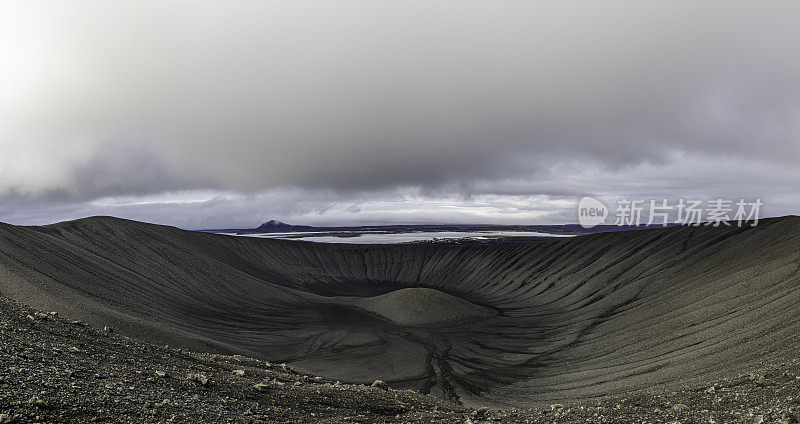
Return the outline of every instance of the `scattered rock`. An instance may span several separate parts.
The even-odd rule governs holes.
[[[167,376],[167,373],[163,371],[159,370],[158,370],[154,372],[156,375],[163,378]]]
[[[113,329],[112,328],[108,326],[104,326],[103,328],[103,332],[106,333],[112,333],[113,331]]]
[[[479,418],[487,416],[489,413],[489,409],[486,407],[481,407],[474,411],[473,410],[473,415]]]
[[[387,383],[379,379],[374,381],[371,385],[371,387],[376,388],[377,388],[384,390],[389,390],[390,388],[391,387]]]
[[[198,385],[203,386],[208,386],[210,382],[208,377],[204,374],[200,373],[194,373],[188,375],[187,379],[193,382]]]
[[[270,389],[270,385],[262,383],[258,383],[253,386],[254,389],[260,392],[264,392],[269,390]]]
[[[17,422],[18,416],[19,415],[10,416],[12,415],[8,414],[2,413],[4,414],[0,414],[0,424],[11,424]]]
[[[677,403],[679,404],[675,404],[672,406],[672,410],[676,412],[684,412],[690,410],[689,406],[686,406],[688,405]]]
[[[551,404],[551,410],[559,410],[564,408],[564,405],[559,403],[553,403],[555,404]]]
[[[760,385],[765,383],[765,376],[760,374],[757,374],[752,372],[748,374],[746,379],[750,381]]]
[[[238,376],[243,376],[245,375],[245,371],[241,369],[237,369],[232,371],[232,374]]]
[[[34,406],[39,407],[46,407],[46,402],[35,395],[28,399],[27,403]]]
[[[49,318],[49,316],[47,313],[41,312],[36,312],[34,315],[36,319],[45,320]]]

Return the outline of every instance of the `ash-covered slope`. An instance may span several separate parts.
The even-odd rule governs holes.
[[[286,361],[305,371],[345,381],[370,382],[378,377],[397,387],[415,388],[474,405],[529,405],[686,383],[741,372],[764,358],[785,356],[800,347],[800,220],[796,216],[764,221],[754,228],[683,227],[599,234],[544,242],[486,245],[424,243],[407,245],[335,245],[214,235],[110,218],[93,218],[42,227],[0,226],[0,292],[38,308],[59,311],[63,316],[116,327],[123,333],[159,343],[225,353],[239,353],[274,361]],[[403,302],[419,302],[447,309],[423,314],[405,311]]]

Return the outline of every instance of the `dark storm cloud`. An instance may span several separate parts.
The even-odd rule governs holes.
[[[202,175],[179,175],[167,167],[163,159],[146,146],[116,142],[103,144],[88,157],[86,161],[74,168],[74,190],[72,194],[79,199],[93,199],[121,194],[132,195],[148,194],[156,192],[186,190],[199,187],[214,188],[213,182],[202,179]]]
[[[215,189],[246,194],[289,188],[336,192],[343,199],[360,199],[365,191],[382,198],[399,187],[414,187],[434,194],[546,194],[558,198],[587,192],[589,177],[571,184],[563,173],[595,168],[613,192],[629,169],[644,166],[661,174],[651,180],[653,191],[672,191],[693,178],[670,174],[680,160],[725,159],[727,176],[752,161],[769,164],[760,169],[791,169],[800,158],[800,56],[794,44],[800,37],[800,5],[796,2],[578,2],[456,1],[390,2],[363,1],[303,2],[80,2],[67,5],[22,2],[0,5],[0,92],[0,142],[7,153],[0,161],[0,192],[45,199],[68,198],[77,203],[99,197],[144,195],[185,190]],[[765,195],[782,192],[768,177],[757,173],[752,181]]]

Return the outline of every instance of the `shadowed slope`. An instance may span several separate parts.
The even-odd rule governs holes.
[[[221,236],[110,218],[93,218],[43,227],[0,226],[0,290],[8,296],[99,325],[113,325],[125,333],[161,343],[291,362],[300,369],[348,381],[388,380],[395,386],[419,389],[472,404],[524,405],[668,385],[744,370],[763,357],[785,355],[798,347],[800,294],[800,219],[789,217],[765,221],[755,228],[685,227],[600,234],[553,241],[488,246],[475,244],[339,245]]]

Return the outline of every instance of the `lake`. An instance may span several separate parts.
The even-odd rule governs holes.
[[[340,236],[332,235],[328,232],[324,233],[307,232],[279,233],[265,233],[243,234],[239,236],[299,240],[326,243],[377,244],[390,244],[421,241],[429,241],[437,239],[445,239],[449,240],[460,239],[485,239],[501,237],[573,237],[573,235],[556,234],[528,231],[497,231],[453,232],[442,231],[436,232],[387,233],[371,232],[357,233],[351,236]]]

